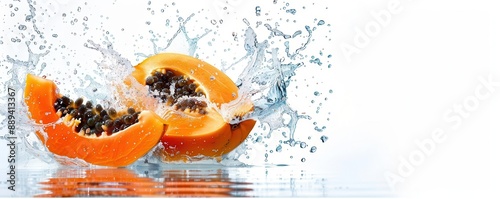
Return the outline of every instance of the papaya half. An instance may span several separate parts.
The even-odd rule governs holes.
[[[131,108],[125,111],[117,111],[111,108],[105,109],[100,105],[93,106],[92,102],[83,103],[83,99],[79,98],[74,101],[60,94],[54,82],[43,78],[28,74],[26,80],[26,85],[24,93],[24,100],[31,118],[34,122],[43,126],[43,130],[35,132],[37,136],[51,153],[61,156],[83,159],[90,164],[119,167],[129,165],[145,154],[157,145],[165,129],[165,125],[155,113],[145,110],[138,112]]]
[[[249,119],[231,124],[230,120],[239,119],[253,109],[252,102],[242,103],[229,118],[224,118],[218,110],[222,104],[230,102],[238,98],[238,88],[232,80],[220,70],[206,62],[190,56],[172,53],[163,53],[149,57],[137,65],[131,75],[138,82],[143,85],[147,85],[152,96],[165,105],[173,107],[160,116],[168,127],[160,140],[164,147],[160,153],[164,160],[169,161],[188,160],[192,157],[205,156],[219,158],[233,150],[245,140],[255,124],[255,120]],[[126,84],[131,85],[130,81],[126,80]]]

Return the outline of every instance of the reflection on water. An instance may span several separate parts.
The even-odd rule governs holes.
[[[249,189],[236,187],[236,185],[246,183],[234,182],[225,175],[221,169],[213,170],[164,170],[158,177],[149,176],[148,172],[145,174],[140,174],[128,169],[122,168],[120,169],[89,169],[83,170],[69,169],[57,170],[55,176],[39,183],[40,189],[47,192],[40,194],[36,194],[36,196],[49,197],[99,196],[155,196],[159,195],[174,196],[215,196],[220,197],[233,195],[232,192],[252,191]]]
[[[344,179],[338,180],[333,172],[300,168],[288,166],[248,167],[227,167],[216,165],[169,165],[168,168],[152,167],[110,168],[62,168],[50,170],[18,170],[17,190],[13,193],[9,192],[5,193],[6,188],[2,184],[0,196],[24,196],[47,197],[78,197],[101,196],[157,196],[180,197],[311,197],[352,196],[386,196],[390,193],[383,183],[354,183]]]

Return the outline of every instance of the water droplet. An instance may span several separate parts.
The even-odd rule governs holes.
[[[28,28],[24,25],[19,25],[18,29],[19,27],[19,30],[25,30]]]
[[[314,94],[315,96],[319,96],[320,94],[320,92],[319,91],[315,91]]]
[[[52,37],[57,38],[58,36],[58,34],[52,34]]]
[[[67,16],[66,13],[63,13],[62,16],[65,17]]]
[[[315,153],[317,149],[317,147],[316,146],[312,146],[310,150],[311,153]]]
[[[329,91],[330,94],[334,92],[333,91],[331,88]]]
[[[322,63],[320,59],[319,58],[315,58],[313,56],[309,62],[312,63],[316,64],[320,66],[322,65]]]
[[[282,146],[280,145],[279,144],[276,148],[276,152],[281,152],[282,150]]]
[[[328,137],[324,135],[322,136],[320,137],[322,138],[320,138],[323,143],[325,143],[328,139]]]
[[[308,145],[304,142],[301,142],[300,145],[301,148],[306,148],[307,146]]]
[[[299,30],[295,32],[292,36],[292,38],[294,38],[302,33],[303,32]]]
[[[212,21],[211,19],[211,22],[214,26],[217,22],[214,18]]]
[[[81,11],[81,7],[78,7],[77,10],[79,13]]]
[[[256,6],[255,8],[255,12],[256,16],[260,16],[261,10],[260,6]]]
[[[314,129],[318,132],[323,132],[324,128],[325,129],[327,128],[324,126],[321,128],[320,128],[316,126]]]
[[[296,14],[296,10],[294,9],[288,9],[290,10],[286,10],[286,13],[291,13],[289,14],[295,15]]]
[[[25,19],[26,22],[28,22],[34,17],[31,15],[27,15]]]
[[[318,26],[323,25],[325,24],[324,20],[320,20],[317,24]]]
[[[211,75],[213,76],[210,76],[210,81],[212,81],[216,79],[215,76]]]
[[[83,19],[84,21],[88,21],[88,17],[86,15]]]
[[[302,158],[301,161],[301,162],[305,162],[306,160],[306,158]]]

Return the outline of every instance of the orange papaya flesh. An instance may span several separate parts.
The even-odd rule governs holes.
[[[234,113],[233,118],[224,118],[217,110],[221,104],[230,102],[238,98],[238,89],[234,82],[220,70],[206,62],[190,56],[172,53],[164,53],[152,56],[137,65],[131,75],[142,85],[148,85],[151,94],[169,106],[173,106],[178,111],[171,111],[161,116],[169,127],[161,138],[164,149],[161,153],[166,161],[188,160],[189,157],[200,156],[219,157],[230,152],[242,143],[246,138],[255,124],[255,120],[245,120],[235,124],[230,124],[228,120],[242,116],[252,111],[253,107],[251,103],[242,104]],[[210,106],[196,98],[203,97],[216,107]],[[130,81],[125,82],[130,85]]]
[[[159,117],[153,112],[146,110],[132,114],[124,115],[123,111],[118,113],[112,113],[111,109],[108,109],[111,116],[104,116],[115,123],[108,125],[101,123],[90,125],[92,119],[98,118],[97,114],[92,115],[87,118],[84,115],[100,108],[90,108],[88,104],[82,105],[79,99],[65,107],[60,105],[65,98],[59,93],[56,85],[54,82],[34,75],[28,74],[24,94],[24,100],[27,106],[30,118],[36,123],[44,126],[42,131],[37,131],[36,134],[49,151],[57,155],[72,158],[79,158],[96,165],[120,167],[128,165],[132,163],[156,146],[164,132],[165,125]],[[101,134],[96,135],[96,129],[101,129]],[[126,116],[129,119],[127,124],[123,121]],[[60,111],[67,107],[63,113]],[[67,112],[73,108],[73,112]],[[86,123],[82,128],[82,122]],[[135,119],[132,123],[130,119]],[[63,108],[58,110],[55,108]],[[123,122],[115,122],[119,120]],[[114,131],[110,131],[112,127]]]

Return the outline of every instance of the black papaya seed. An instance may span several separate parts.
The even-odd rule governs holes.
[[[113,121],[110,119],[109,119],[105,121],[104,125],[108,128],[112,128],[113,126]]]
[[[107,111],[105,110],[102,110],[99,114],[103,119],[106,115],[107,116],[109,117]]]
[[[60,99],[62,99],[62,102],[64,106],[69,106],[71,102],[70,98],[66,97],[68,96],[64,96]]]
[[[132,124],[133,122],[133,117],[130,115],[126,115],[128,116],[124,116],[124,123],[127,124]]]
[[[92,109],[93,105],[91,101],[87,101],[85,105],[87,107],[85,108]]]
[[[103,121],[110,120],[111,119],[109,115],[104,115],[102,118]]]
[[[103,130],[102,125],[104,124],[102,122],[98,122],[95,124],[95,128],[98,132],[102,132]]]
[[[84,118],[87,119],[94,117],[94,112],[93,114],[92,110],[87,110],[84,115]]]
[[[99,104],[97,104],[95,108],[98,113],[101,113],[103,111],[103,107]]]
[[[75,102],[75,106],[78,107],[80,107],[81,106],[83,102],[83,98],[78,98]]]
[[[55,102],[54,101],[54,106],[62,106],[63,104],[63,102],[61,98],[57,98]]]
[[[85,106],[81,106],[78,108],[78,112],[82,114],[86,112],[86,110],[87,110]]]
[[[147,85],[151,86],[154,82],[154,78],[152,76],[148,76],[146,79],[146,85]]]
[[[92,118],[89,118],[87,121],[87,125],[90,127],[94,127],[96,121]]]
[[[111,117],[115,117],[117,113],[115,109],[114,108],[110,108],[109,110],[108,108],[108,113]]]

